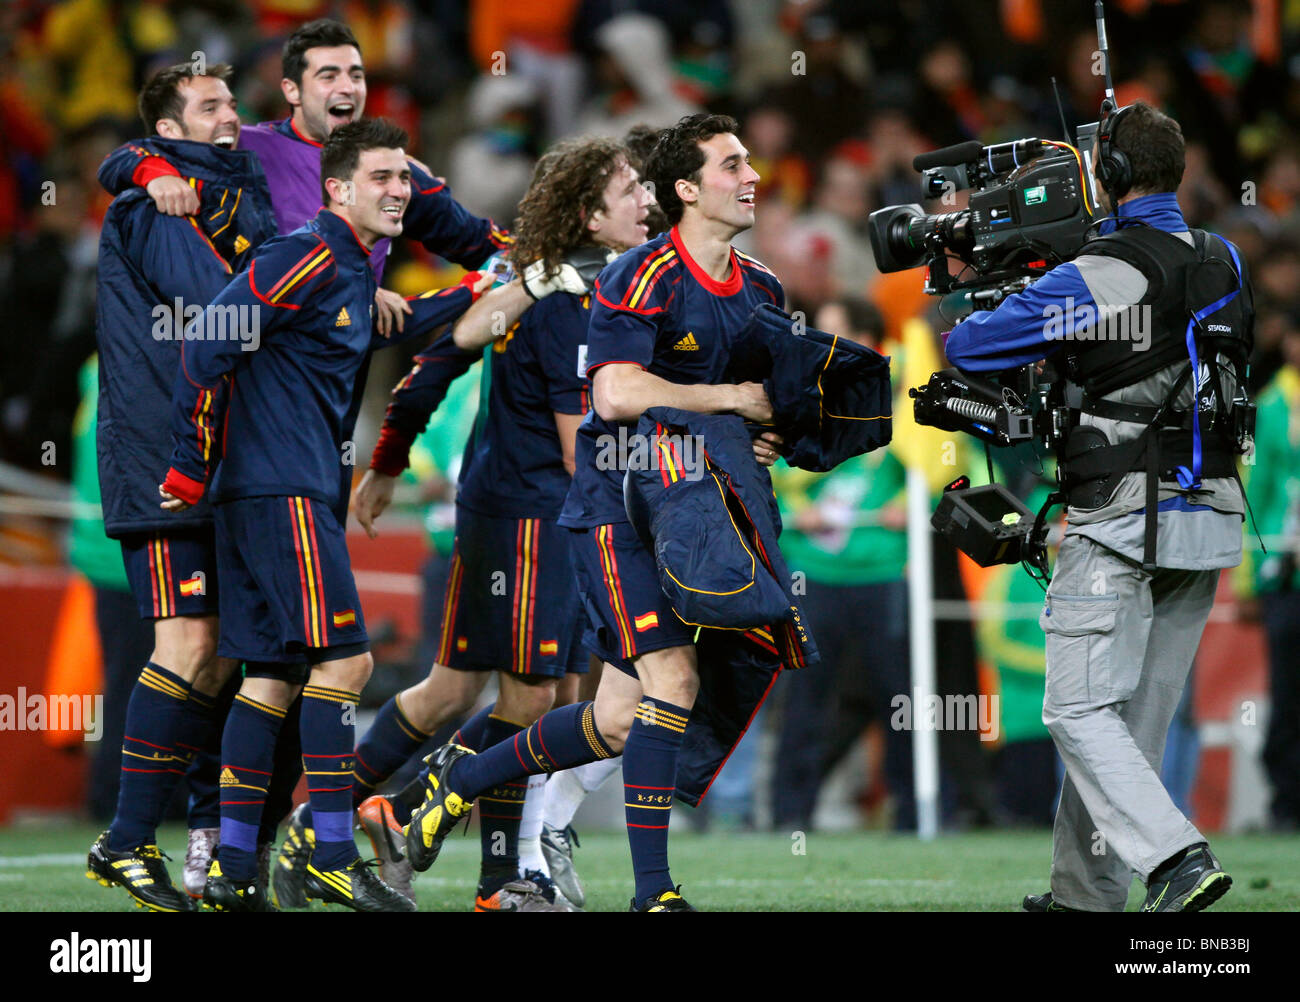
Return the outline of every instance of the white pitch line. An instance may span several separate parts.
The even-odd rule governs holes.
[[[83,854],[67,853],[63,854],[46,854],[8,857],[0,856],[0,868],[29,868],[47,866],[67,866],[79,863],[84,864],[87,857]]]

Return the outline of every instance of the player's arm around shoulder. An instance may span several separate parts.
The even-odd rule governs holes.
[[[504,336],[536,301],[526,293],[521,278],[516,277],[509,282],[480,295],[454,326],[452,336],[457,347],[465,351],[478,351],[497,338]]]
[[[416,337],[430,335],[437,328],[454,321],[465,313],[493,283],[493,276],[486,273],[470,272],[455,286],[439,290],[431,290],[405,299],[412,315],[398,331],[387,336],[377,331],[372,340],[373,347],[382,347]]]

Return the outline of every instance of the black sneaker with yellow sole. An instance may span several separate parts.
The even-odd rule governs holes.
[[[447,786],[447,777],[451,768],[459,759],[475,754],[469,749],[449,742],[425,759],[426,771],[424,775],[425,797],[423,803],[412,813],[409,824],[404,828],[406,843],[406,857],[415,871],[422,872],[428,869],[436,859],[445,838],[461,819],[469,816],[474,800],[466,800]]]
[[[307,897],[329,904],[339,904],[360,912],[413,912],[417,910],[415,903],[384,883],[370,867],[379,865],[377,860],[364,861],[358,857],[345,867],[331,870],[321,870],[309,863],[306,869],[304,887]]]
[[[697,911],[680,894],[681,884],[672,890],[665,891],[648,900],[638,907],[636,900],[632,898],[629,912],[693,912]]]
[[[310,806],[305,803],[296,807],[289,817],[286,836],[271,870],[271,899],[278,910],[304,909],[308,907],[308,901],[304,889],[305,872],[315,845],[314,830],[304,823],[303,816]]]
[[[104,831],[94,842],[88,854],[86,876],[107,887],[117,884],[124,888],[138,907],[159,912],[190,912],[192,908],[188,895],[173,885],[164,862],[165,856],[156,845],[151,844],[120,852],[109,849],[109,831]]]
[[[1193,912],[1203,910],[1224,895],[1232,886],[1232,878],[1222,869],[1206,843],[1199,843],[1184,850],[1165,862],[1152,873],[1148,881],[1148,891],[1141,912]]]
[[[265,886],[260,886],[260,881],[237,882],[222,873],[218,859],[213,859],[203,890],[203,905],[214,910],[228,912],[274,912],[278,910],[267,897]]]

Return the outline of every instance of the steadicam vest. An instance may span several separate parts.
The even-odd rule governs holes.
[[[1148,323],[1150,342],[1146,351],[1136,351],[1132,339],[1102,338],[1074,343],[1065,355],[1066,371],[1076,388],[1066,402],[1083,414],[1147,425],[1141,436],[1113,445],[1099,429],[1084,425],[1073,427],[1060,451],[1061,486],[1070,504],[1087,510],[1104,505],[1125,473],[1143,471],[1147,476],[1144,566],[1154,570],[1157,499],[1160,481],[1177,481],[1184,490],[1198,487],[1202,477],[1236,477],[1236,457],[1249,430],[1244,389],[1248,356],[1253,345],[1253,299],[1244,267],[1230,244],[1195,229],[1191,246],[1170,233],[1135,225],[1089,242],[1079,254],[1112,257],[1131,265],[1145,276],[1149,285],[1130,321]],[[1187,364],[1159,406],[1126,405],[1102,399],[1104,395],[1134,384],[1181,361]],[[1194,406],[1189,410],[1174,406],[1188,380],[1194,380]],[[1226,358],[1233,372],[1232,397],[1225,395],[1219,356]]]

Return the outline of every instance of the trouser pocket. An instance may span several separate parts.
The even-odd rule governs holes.
[[[1115,631],[1119,602],[1119,595],[1084,596],[1050,595],[1038,621],[1046,636],[1046,678],[1045,707],[1064,707],[1083,704],[1100,706],[1116,701]]]

